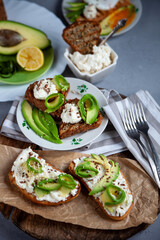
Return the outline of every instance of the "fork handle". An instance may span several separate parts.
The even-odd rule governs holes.
[[[148,150],[142,142],[141,140],[137,140],[138,143],[142,150],[142,152],[143,150],[148,160],[152,170],[154,176],[157,184],[160,189],[160,170],[158,166],[156,165],[151,156]]]
[[[146,139],[147,139],[149,144],[152,151],[155,162],[156,165],[160,166],[160,159],[157,153],[153,143],[151,139],[148,134],[149,133],[144,134],[146,135]]]

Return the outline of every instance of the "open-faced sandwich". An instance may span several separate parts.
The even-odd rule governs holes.
[[[61,139],[99,127],[103,119],[102,115],[99,110],[99,105],[96,99],[93,95],[89,94],[85,94],[81,99],[72,99],[66,100],[65,98],[69,90],[69,84],[63,76],[59,75],[51,79],[42,80],[34,83],[29,86],[26,92],[25,97],[27,99],[22,102],[22,112],[23,116],[30,127],[36,134],[48,141],[55,143],[62,143]]]
[[[55,75],[53,79],[51,78],[43,79],[39,81],[37,81],[29,85],[25,94],[25,99],[42,111],[48,110],[46,111],[51,114],[54,117],[58,119],[60,117],[61,109],[60,107],[64,104],[67,95],[70,88],[70,85],[65,78],[61,75]],[[48,104],[50,100],[50,98],[56,98],[56,101],[54,105]]]
[[[59,137],[62,139],[76,134],[79,133],[85,132],[92,129],[99,127],[102,122],[103,118],[101,112],[99,111],[99,107],[98,103],[96,99],[93,95],[89,94],[85,94],[80,100],[76,98],[77,99],[72,99],[68,100],[64,106],[61,115],[61,122],[59,128]]]
[[[30,148],[27,148],[22,151],[14,162],[11,170],[9,174],[9,178],[11,183],[15,185],[20,191],[22,193],[30,200],[36,203],[46,205],[57,205],[65,203],[77,197],[81,190],[80,183],[76,180],[69,174],[67,174],[60,170],[55,168],[50,164],[48,163]]]
[[[72,175],[76,176],[87,188],[91,197],[92,195],[94,199],[99,205],[107,216],[114,220],[121,220],[125,218],[129,213],[132,207],[133,203],[133,197],[128,185],[127,181],[122,173],[119,169],[119,164],[105,157],[106,156],[102,155],[91,154],[91,156],[86,158],[87,157],[78,158],[74,160],[70,163],[69,169]]]

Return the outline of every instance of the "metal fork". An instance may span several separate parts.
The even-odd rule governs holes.
[[[126,110],[122,116],[122,120],[124,125],[125,130],[128,136],[135,141],[136,141],[139,146],[141,150],[148,160],[152,170],[154,176],[157,184],[159,187],[160,189],[160,174],[159,176],[154,162],[150,155],[149,151],[148,150],[143,143],[140,138],[140,134],[136,127],[134,120],[133,113],[131,110]]]
[[[139,131],[143,134],[148,142],[152,153],[153,154],[153,158],[155,162],[159,177],[160,175],[160,160],[155,148],[151,139],[149,136],[148,132],[149,128],[144,111],[143,107],[141,103],[136,103],[138,104],[134,104],[133,108],[131,109],[133,116],[134,122],[138,130]]]

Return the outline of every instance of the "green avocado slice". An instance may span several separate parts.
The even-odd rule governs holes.
[[[41,189],[37,187],[34,187],[34,191],[37,197],[40,198],[41,198],[46,195],[49,194],[49,191]]]
[[[51,80],[55,85],[58,92],[63,91],[67,91],[69,87],[69,84],[67,80],[61,75],[55,75],[53,79]]]
[[[89,94],[85,94],[80,100],[78,103],[79,108],[82,119],[88,124],[93,124],[97,119],[98,115],[99,107],[98,103],[96,99],[93,95]]]
[[[113,185],[114,184],[111,184],[107,186],[106,191],[107,194],[110,199],[109,201],[107,200],[106,199],[105,205],[114,205],[122,203],[124,200],[126,195],[125,194],[124,190],[118,187]]]
[[[35,123],[32,116],[32,108],[30,104],[25,100],[22,103],[22,113],[26,121],[32,130],[38,135],[46,140],[51,141],[49,142],[57,143],[56,140],[57,139],[54,139],[50,136],[48,135],[38,128],[38,127]]]
[[[7,21],[3,20],[1,21],[0,22],[0,53],[5,55],[9,55],[17,53],[18,51],[24,47],[33,45],[38,47],[42,49],[49,47],[51,43],[49,39],[47,37],[45,33],[37,29],[27,25],[20,23],[12,21]]]
[[[49,132],[48,128],[45,128],[47,127],[43,124],[42,123],[40,120],[39,116],[38,112],[39,114],[39,110],[38,109],[34,107],[33,109],[32,116],[35,123],[39,129],[48,135],[52,137],[52,135],[50,131]]]
[[[101,36],[103,36],[107,35],[113,30],[110,25],[111,25],[112,21],[114,21],[114,16],[120,12],[126,10],[124,9],[128,9],[128,17],[130,17],[131,16],[134,11],[135,13],[135,6],[133,4],[129,4],[129,5],[118,8],[118,9],[105,18],[100,22],[101,30]]]
[[[48,113],[54,112],[62,106],[64,102],[64,95],[60,93],[56,93],[49,95],[45,100],[45,105],[47,109],[44,111]]]
[[[59,143],[63,143],[62,142],[59,138],[57,125],[56,124],[53,118],[47,113],[43,112],[40,110],[39,109],[38,116],[39,114],[39,119],[46,129],[48,129],[48,130],[56,140],[58,144]]]
[[[37,187],[41,189],[49,191],[53,191],[58,190],[61,186],[61,184],[56,182],[55,183],[53,179],[43,179],[45,180],[41,180],[41,181],[37,183]]]
[[[104,190],[105,190],[106,187],[112,183],[112,181],[116,180],[119,174],[119,167],[118,163],[114,163],[112,160],[113,163],[109,172],[106,171],[105,175],[103,177],[93,188],[89,194],[90,195],[92,195],[100,192]]]

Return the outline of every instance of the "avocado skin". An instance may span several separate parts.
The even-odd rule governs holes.
[[[5,29],[14,31],[18,33],[22,36],[24,40],[16,45],[11,47],[4,47],[0,46],[0,54],[8,55],[15,54],[22,48],[28,46],[33,45],[38,47],[42,49],[44,49],[50,46],[51,45],[51,41],[47,38],[47,36],[44,32],[40,30],[24,24],[18,22],[12,21],[8,21],[2,20],[4,21],[0,21],[0,30],[1,30]]]
[[[51,137],[38,128],[33,119],[32,114],[32,108],[30,104],[25,100],[22,103],[22,113],[26,121],[32,130],[38,135],[46,140],[47,140],[54,143],[55,142],[57,141],[55,140]]]

